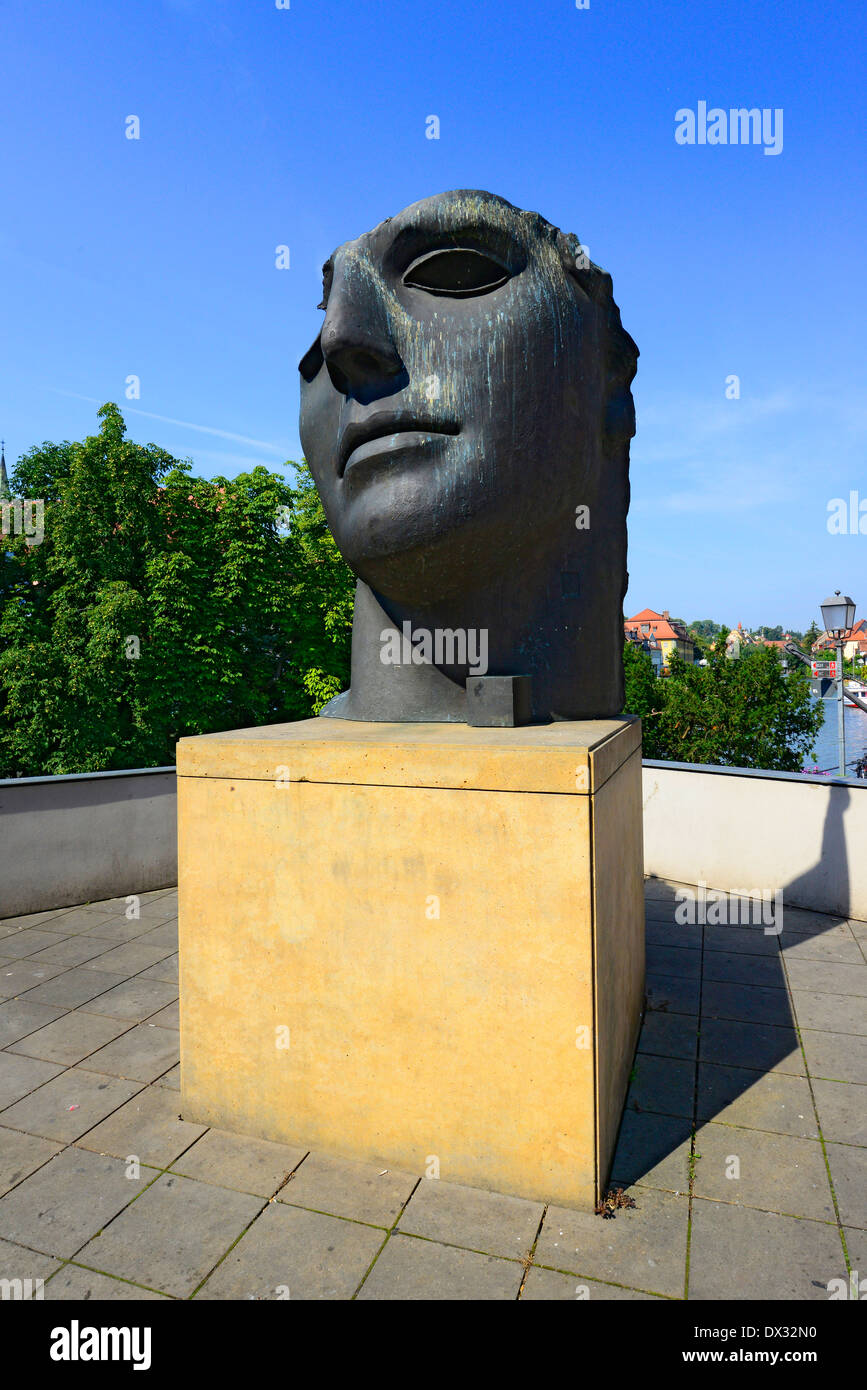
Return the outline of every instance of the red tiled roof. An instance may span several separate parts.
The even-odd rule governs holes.
[[[624,625],[628,628],[647,624],[651,630],[650,635],[659,640],[689,640],[685,630],[674,626],[669,619],[651,609],[647,608],[633,617],[629,618]]]

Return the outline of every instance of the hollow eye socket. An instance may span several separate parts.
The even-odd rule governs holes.
[[[408,288],[420,289],[432,294],[455,297],[467,297],[487,293],[505,284],[510,279],[510,273],[497,261],[484,254],[468,249],[455,248],[436,251],[422,257],[412,264],[404,276],[404,283]]]

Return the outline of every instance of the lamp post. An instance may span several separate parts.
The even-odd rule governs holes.
[[[839,775],[844,778],[846,774],[844,717],[843,638],[854,626],[855,605],[852,599],[846,596],[841,597],[838,589],[833,597],[826,599],[821,605],[823,624],[826,632],[837,641],[838,680],[838,730],[839,752]]]

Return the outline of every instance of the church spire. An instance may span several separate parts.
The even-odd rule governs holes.
[[[5,460],[5,441],[0,441],[0,499],[11,499],[11,494]]]

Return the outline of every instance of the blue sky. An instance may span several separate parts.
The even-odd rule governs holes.
[[[577,234],[612,277],[624,322],[639,344],[627,615],[647,605],[685,617],[806,627],[827,592],[840,587],[867,613],[867,535],[829,535],[827,502],[855,490],[867,504],[865,366],[863,11],[854,1],[730,0],[724,5],[665,0],[523,0],[298,0],[279,10],[273,0],[31,1],[0,7],[3,65],[0,105],[0,428],[10,460],[35,442],[93,434],[97,405],[117,399],[135,439],[157,441],[210,477],[299,457],[297,362],[319,328],[320,264],[336,245],[421,197],[459,186],[489,189]],[[707,106],[783,109],[783,149],[775,156],[754,145],[688,146],[675,142],[675,112]],[[275,269],[275,247],[289,245],[291,269]],[[129,374],[141,378],[141,399],[124,399]],[[125,138],[127,116],[140,117],[141,139]],[[726,377],[740,377],[740,400],[726,399]],[[440,140],[426,139],[426,118],[440,118]]]

